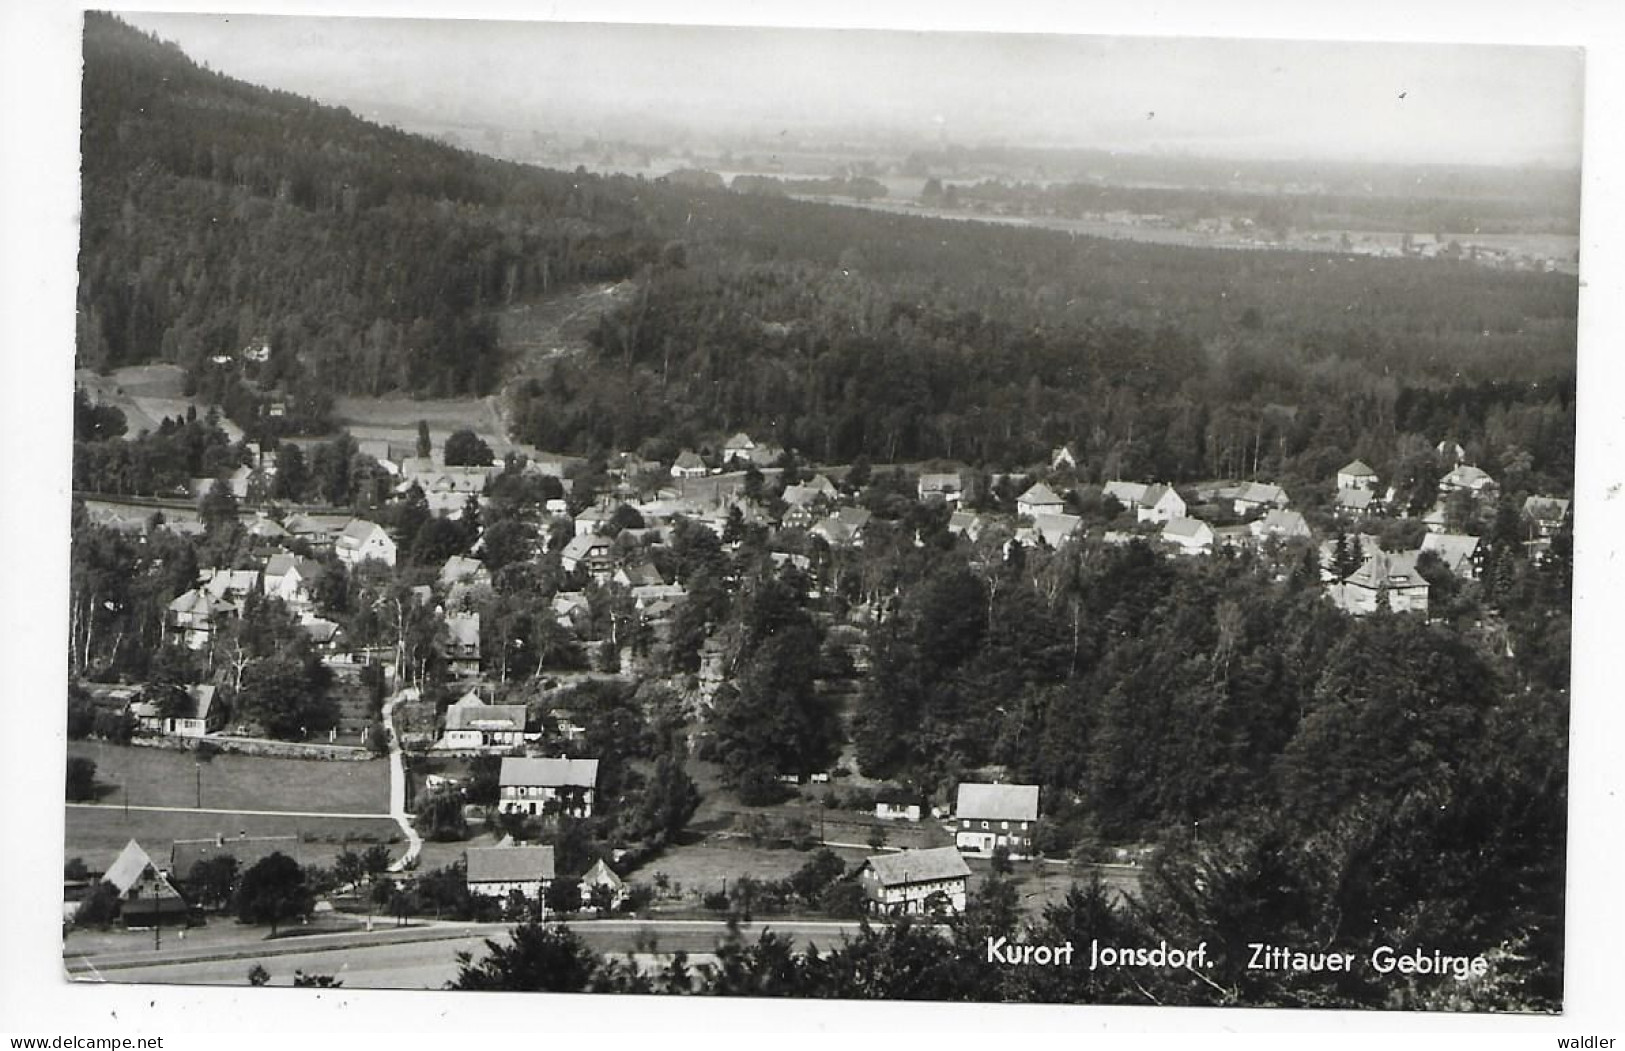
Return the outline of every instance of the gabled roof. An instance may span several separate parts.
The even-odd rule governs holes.
[[[607,551],[612,545],[612,539],[598,534],[585,534],[572,537],[561,551],[561,557],[566,559],[577,560],[590,556],[594,551],[602,549]]]
[[[234,592],[245,593],[255,590],[259,582],[259,574],[257,570],[215,569],[207,572],[202,586],[212,597],[223,598]]]
[[[1211,527],[1205,522],[1199,519],[1175,516],[1164,523],[1162,530],[1163,535],[1197,540],[1201,538],[1204,530],[1211,541],[1213,534]]]
[[[962,783],[958,789],[955,813],[958,818],[984,820],[991,819],[1037,821],[1039,788],[1035,785]]]
[[[624,574],[626,586],[634,588],[644,586],[662,585],[664,581],[655,565],[651,562],[643,561],[622,566],[618,573]]]
[[[596,759],[535,758],[504,757],[501,764],[499,782],[500,786],[527,786],[595,788],[599,763]]]
[[[756,444],[747,434],[740,432],[727,439],[724,446],[725,450],[748,450],[754,448]]]
[[[807,487],[821,492],[830,497],[837,495],[838,491],[834,485],[824,474],[820,473],[804,484]]]
[[[356,518],[348,522],[339,534],[338,541],[343,546],[360,546],[366,543],[379,533],[385,533],[380,525],[364,519]]]
[[[1284,503],[1287,499],[1286,493],[1280,486],[1268,483],[1254,482],[1247,482],[1240,486],[1234,498],[1246,502],[1259,504],[1272,503]]]
[[[132,838],[102,876],[103,881],[115,887],[122,897],[142,879],[149,868],[156,873],[157,869],[149,854]]]
[[[1037,513],[1032,516],[1032,524],[1030,533],[1042,537],[1045,543],[1051,547],[1058,547],[1082,526],[1082,517],[1059,513]]]
[[[278,553],[269,557],[264,570],[266,578],[279,578],[294,572],[300,579],[309,580],[313,579],[321,572],[321,565],[317,561],[286,553]]]
[[[1376,473],[1371,467],[1360,460],[1356,459],[1338,470],[1339,475],[1363,476],[1376,477]]]
[[[1036,482],[1017,498],[1018,503],[1035,505],[1062,504],[1062,498],[1058,495],[1043,482]]]
[[[555,876],[555,855],[553,846],[511,846],[471,847],[466,852],[466,879],[468,883],[497,882],[520,882],[540,880],[552,880]]]
[[[1449,488],[1479,488],[1494,484],[1494,480],[1484,471],[1476,466],[1463,464],[1456,467],[1441,480],[1441,486]]]
[[[1183,498],[1170,486],[1159,484],[1155,484],[1146,488],[1140,502],[1143,507],[1154,508],[1171,495],[1178,503],[1183,504]]]
[[[1271,510],[1257,522],[1259,534],[1271,533],[1289,536],[1310,536],[1310,530],[1302,514],[1298,512],[1276,508]]]
[[[170,602],[167,608],[171,612],[211,615],[228,612],[234,608],[231,603],[209,596],[203,589],[195,588],[182,594]]]
[[[874,873],[878,883],[885,887],[895,887],[910,884],[968,877],[970,870],[959,850],[953,846],[908,850],[865,858],[864,866]]]
[[[617,889],[624,887],[624,880],[610,868],[603,859],[599,859],[581,878],[581,886],[588,887],[602,885]]]
[[[706,470],[706,464],[694,451],[685,449],[678,456],[674,462],[674,467],[685,470]]]
[[[962,487],[962,478],[960,472],[945,472],[943,473],[927,473],[920,475],[918,485],[920,491],[939,491],[949,489],[958,489]]]

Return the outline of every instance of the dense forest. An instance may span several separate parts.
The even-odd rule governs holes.
[[[606,180],[496,162],[359,120],[346,111],[235,81],[197,66],[175,47],[138,32],[109,15],[86,14],[82,131],[83,171],[79,364],[100,369],[153,360],[179,362],[214,401],[234,381],[267,391],[489,393],[502,374],[489,308],[572,282],[623,278],[652,257],[657,244],[639,218],[630,191],[606,189]],[[269,359],[221,371],[209,359],[267,346]]]

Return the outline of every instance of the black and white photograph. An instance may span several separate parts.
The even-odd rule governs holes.
[[[1619,407],[1588,370],[1607,342],[1580,324],[1592,257],[1585,41],[1365,38],[1354,19],[1333,36],[1102,28],[878,28],[535,16],[409,17],[262,6],[254,11],[75,11],[73,228],[53,229],[68,308],[26,398],[63,418],[7,453],[62,462],[38,549],[11,547],[43,589],[30,687],[13,715],[42,723],[23,850],[49,861],[61,951],[26,965],[61,981],[63,1003],[126,985],[142,1000],[220,986],[245,1010],[405,990],[472,1025],[485,993],[580,994],[600,1013],[676,998],[982,1005],[985,1025],[1039,1004],[1150,1022],[1182,1007],[1231,1015],[1562,1018],[1575,977],[1572,855],[1570,733],[1614,696],[1579,676],[1575,593],[1613,545],[1583,519],[1603,496],[1612,444],[1581,437]]]

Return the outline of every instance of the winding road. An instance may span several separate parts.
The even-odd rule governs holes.
[[[398,872],[409,870],[414,864],[423,844],[422,838],[416,831],[406,810],[406,781],[403,753],[394,718],[394,710],[400,702],[417,699],[419,692],[417,688],[406,688],[395,693],[385,702],[382,712],[388,739],[391,777],[390,790],[390,816],[400,827],[408,842],[405,853],[390,864],[389,871]]]

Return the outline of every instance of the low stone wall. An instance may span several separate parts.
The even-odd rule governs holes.
[[[330,761],[364,761],[383,757],[374,755],[366,749],[325,744],[307,744],[292,742],[281,742],[265,739],[246,739],[211,737],[203,738],[182,738],[162,736],[139,736],[132,739],[131,745],[180,751],[195,751],[204,743],[221,753],[265,757],[288,758]]]

